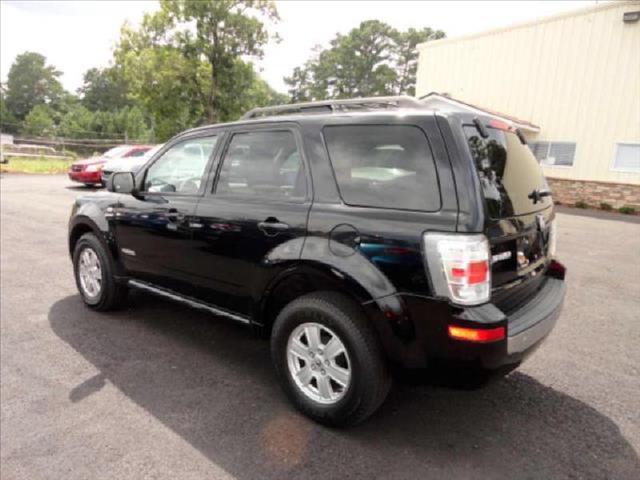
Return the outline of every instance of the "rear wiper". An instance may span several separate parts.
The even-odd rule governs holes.
[[[538,189],[534,189],[528,196],[528,198],[532,200],[534,204],[535,204],[542,200],[544,197],[551,196],[551,191],[547,190]]]

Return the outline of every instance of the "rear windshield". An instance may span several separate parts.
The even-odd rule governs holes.
[[[440,194],[434,161],[425,135],[418,127],[403,125],[350,125],[348,126],[327,126],[324,130],[324,136],[342,199],[347,204],[357,206],[428,211],[435,211],[440,209]]]
[[[521,215],[544,209],[551,204],[551,197],[544,197],[534,204],[533,199],[529,196],[536,190],[540,191],[549,190],[541,170],[534,156],[528,146],[522,143],[515,133],[493,128],[487,128],[488,138],[483,138],[474,125],[463,126],[476,167],[483,192],[487,209],[491,218],[502,218]]]

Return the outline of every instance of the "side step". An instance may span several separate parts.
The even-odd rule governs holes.
[[[167,289],[161,288],[151,284],[137,280],[129,280],[127,285],[143,290],[186,304],[194,308],[205,310],[216,315],[222,316],[244,324],[250,324],[249,318],[218,308],[206,303],[201,302],[195,299],[177,293]]]

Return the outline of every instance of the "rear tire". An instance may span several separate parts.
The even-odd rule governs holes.
[[[77,287],[85,304],[92,309],[99,311],[108,311],[122,307],[126,302],[127,286],[117,283],[113,274],[113,266],[110,257],[99,239],[92,233],[86,233],[80,237],[74,248],[73,258],[74,274]]]
[[[282,310],[275,321],[271,337],[271,349],[273,361],[282,387],[289,398],[298,409],[319,423],[332,426],[345,426],[357,424],[373,414],[386,398],[391,384],[390,376],[380,346],[366,317],[358,304],[345,295],[335,292],[319,292],[303,296],[293,301]],[[335,358],[333,352],[344,351]]]

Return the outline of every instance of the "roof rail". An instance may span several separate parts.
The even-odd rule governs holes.
[[[255,108],[245,113],[241,118],[243,120],[262,117],[292,114],[316,113],[324,111],[328,113],[341,112],[352,110],[370,110],[390,108],[424,108],[424,105],[415,98],[408,96],[386,96],[384,97],[370,97],[336,100],[328,100],[289,104]]]

